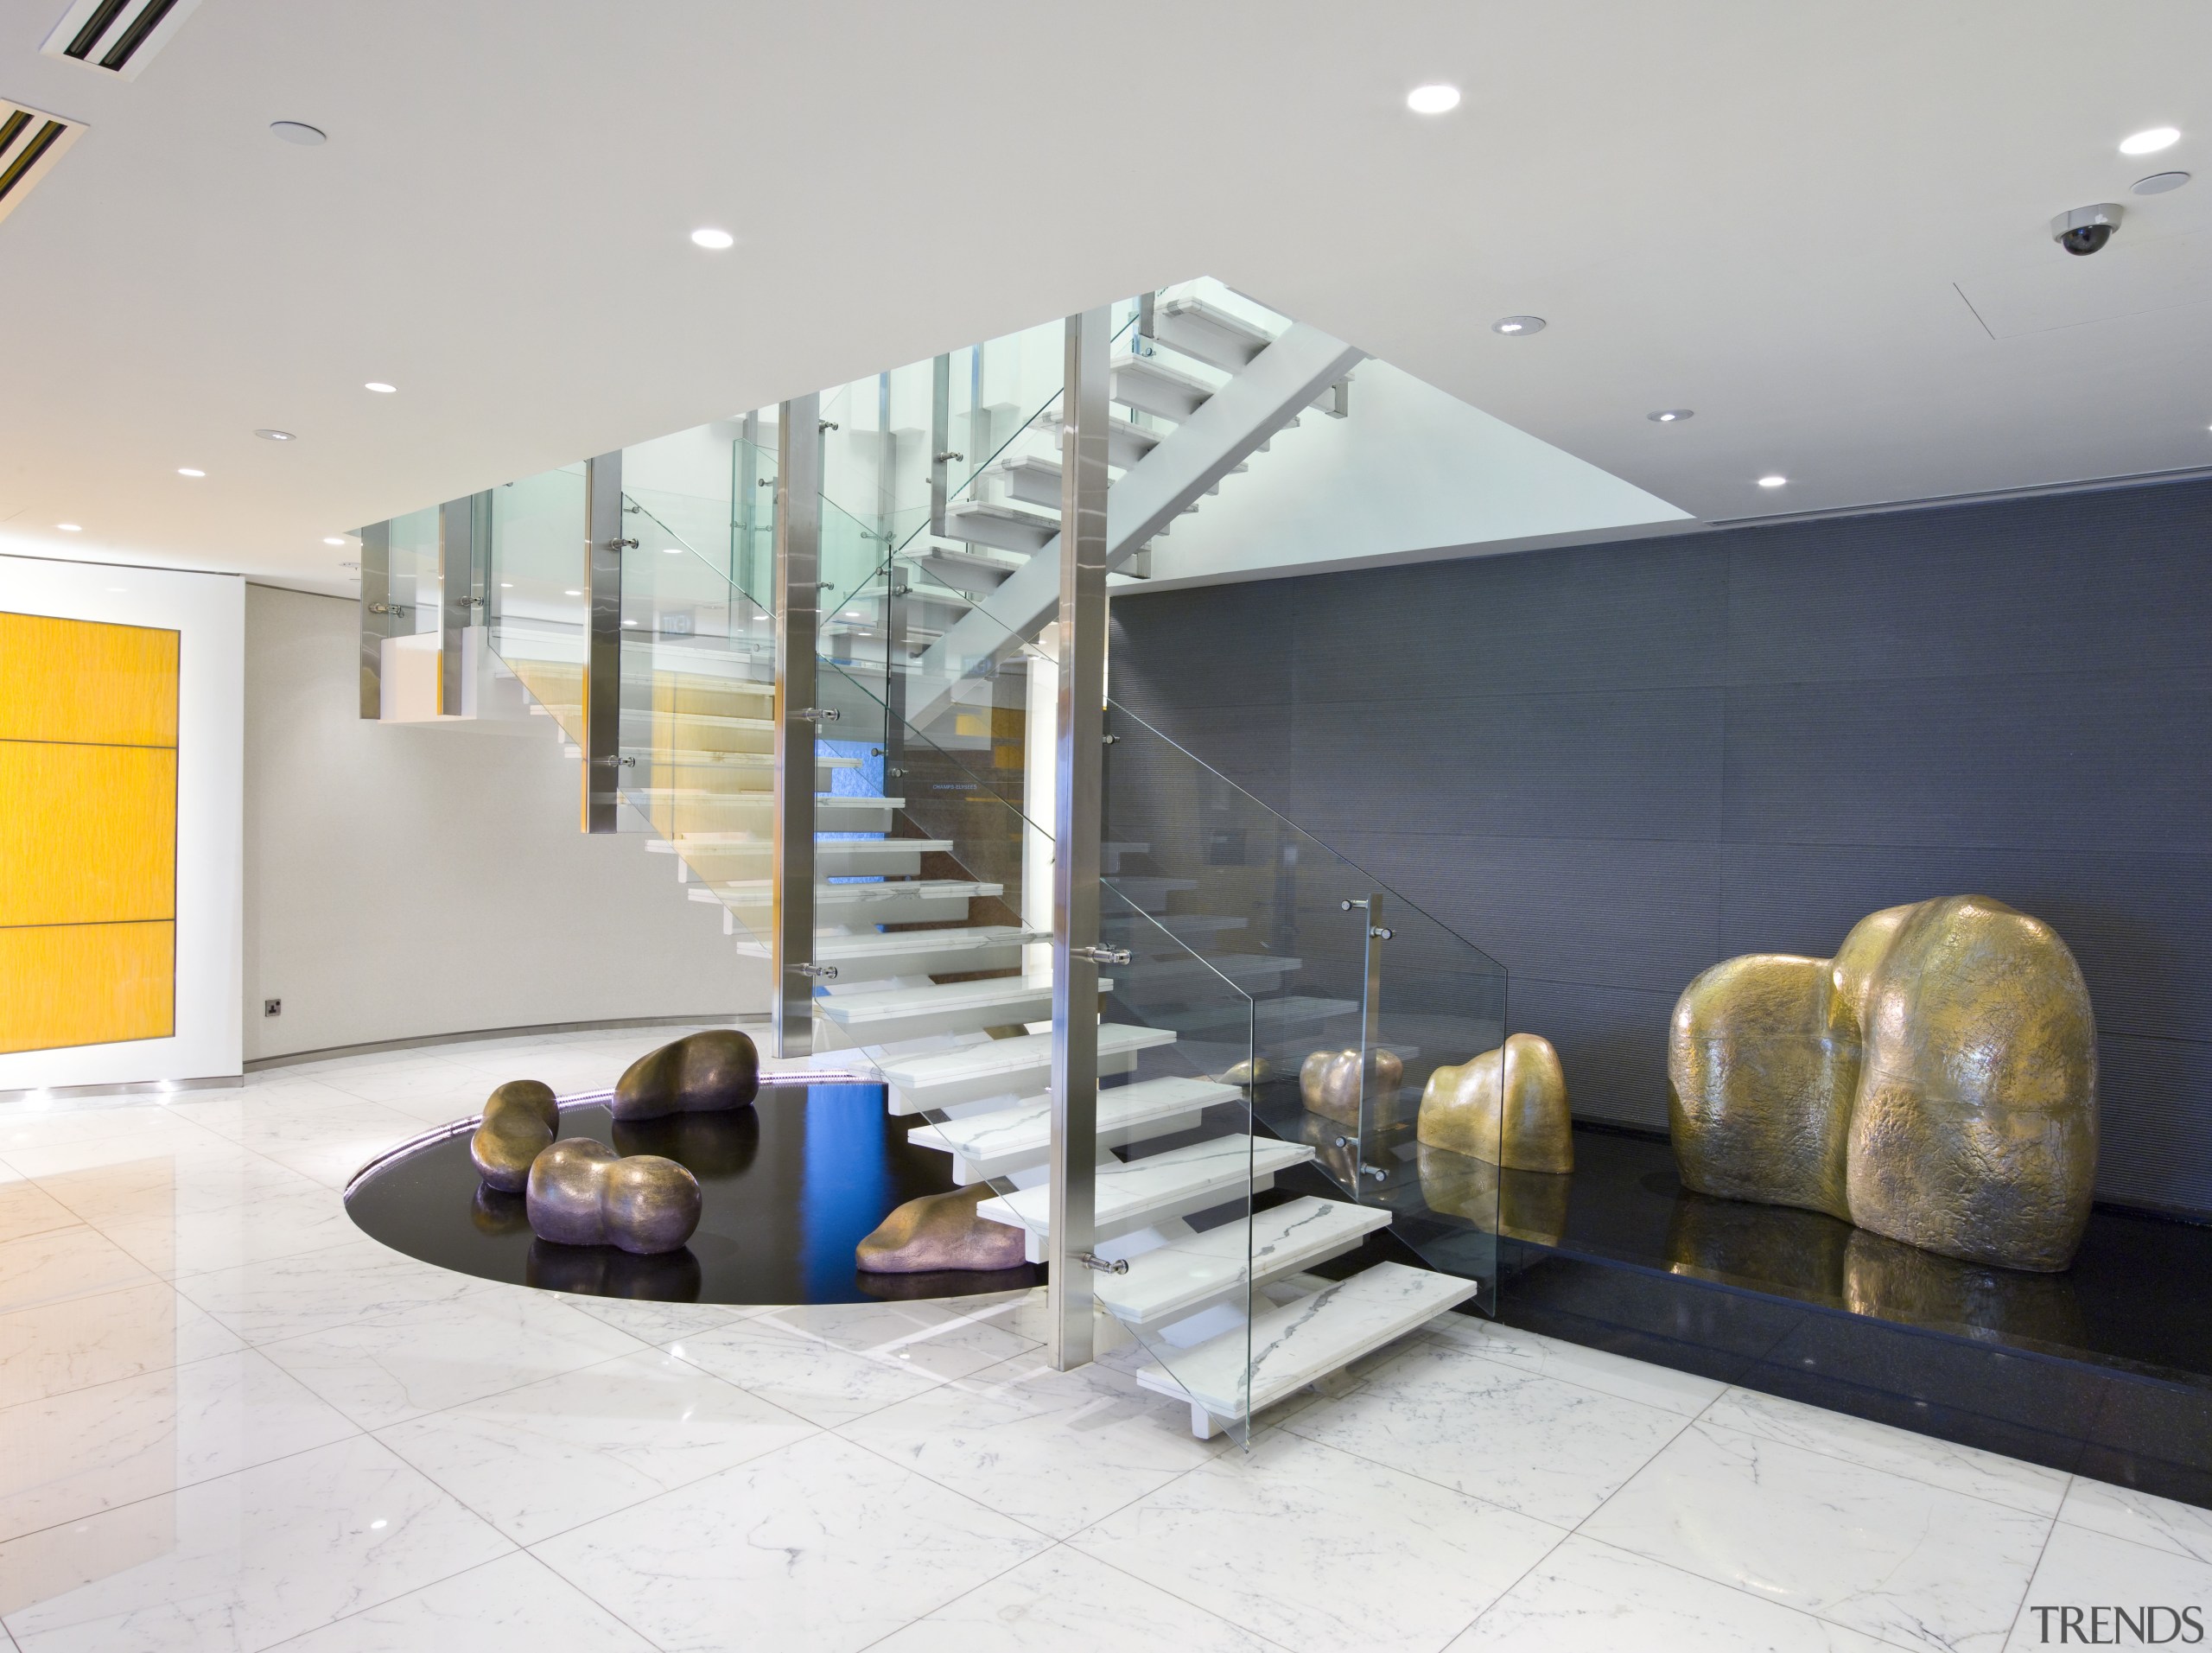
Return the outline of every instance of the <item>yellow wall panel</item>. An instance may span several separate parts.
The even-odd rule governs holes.
[[[0,741],[0,926],[174,919],[177,755],[174,749]]]
[[[166,922],[0,928],[0,1053],[172,1036],[175,1032],[175,925]]]
[[[179,633],[170,630],[0,612],[0,740],[58,741],[174,747],[177,741]]]

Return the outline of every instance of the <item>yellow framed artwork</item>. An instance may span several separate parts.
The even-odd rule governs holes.
[[[180,633],[175,630],[0,612],[0,1053],[170,1037],[175,1031],[175,923]]]

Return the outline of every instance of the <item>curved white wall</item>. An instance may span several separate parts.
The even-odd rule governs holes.
[[[562,755],[552,720],[532,717],[519,733],[364,722],[359,718],[356,602],[256,586],[246,592],[245,1055],[246,1059],[365,1043],[518,1026],[660,1016],[723,1016],[766,1009],[766,968],[737,958],[715,908],[690,901],[676,881],[674,858],[645,852],[640,834],[590,837],[578,831],[578,762]],[[264,1018],[263,1001],[282,998],[281,1017]]]

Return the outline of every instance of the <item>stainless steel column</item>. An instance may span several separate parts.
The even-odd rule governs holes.
[[[587,540],[588,654],[584,677],[582,830],[594,834],[616,832],[620,778],[621,629],[621,556],[631,543],[623,537],[620,451],[591,458],[587,473]]]
[[[463,685],[467,630],[474,622],[480,596],[476,576],[473,498],[447,501],[441,508],[439,522],[442,601],[439,710],[444,715],[460,715],[464,712]]]
[[[361,590],[359,625],[360,718],[371,720],[381,719],[381,673],[384,639],[390,634],[390,522],[386,521],[368,525],[359,531]]]
[[[810,395],[782,404],[779,424],[774,596],[776,609],[775,756],[772,875],[772,1055],[787,1058],[810,1054],[814,970],[817,689],[817,647],[819,621],[822,453],[819,397]]]
[[[1097,966],[1106,597],[1109,314],[1103,308],[1067,318],[1062,432],[1063,480],[1053,881],[1053,995],[1050,1189],[1049,1291],[1054,1364],[1061,1370],[1087,1364],[1093,1353],[1093,1300],[1089,1266],[1095,1238],[1095,1184],[1097,1148]]]

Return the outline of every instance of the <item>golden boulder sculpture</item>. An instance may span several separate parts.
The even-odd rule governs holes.
[[[1357,1128],[1360,1111],[1361,1054],[1357,1048],[1337,1051],[1315,1051],[1304,1059],[1300,1075],[1301,1101],[1306,1110]],[[1380,1048],[1374,1052],[1375,1078],[1378,1097],[1384,1104],[1394,1097],[1403,1078],[1403,1061],[1395,1052]]]
[[[1544,1038],[1524,1033],[1509,1035],[1502,1046],[1478,1055],[1461,1066],[1439,1066],[1429,1078],[1421,1097],[1416,1135],[1419,1144],[1457,1153],[1510,1170],[1564,1174],[1573,1170],[1573,1147],[1568,1099],[1563,1068],[1555,1048]]]
[[[632,1064],[618,1079],[610,1110],[618,1122],[630,1122],[687,1112],[709,1112],[744,1108],[753,1103],[760,1085],[758,1051],[747,1035],[734,1030],[712,1029],[686,1036],[658,1048]]]
[[[612,1245],[639,1256],[671,1252],[683,1246],[696,1229],[702,1210],[702,1192],[693,1173],[677,1162],[654,1155],[624,1156],[594,1138],[558,1140],[538,1154],[527,1174],[527,1213],[533,1233],[541,1240],[572,1246]]]
[[[560,1121],[555,1094],[549,1086],[534,1080],[516,1080],[501,1084],[492,1093],[469,1147],[470,1158],[484,1184],[506,1193],[524,1191],[533,1160],[557,1136]]]
[[[1961,895],[1879,911],[1858,924],[1832,961],[1760,954],[1726,961],[1694,978],[1677,1003],[1669,1034],[1670,1130],[1683,1181],[1694,1192],[1824,1211],[1874,1233],[1970,1262],[2050,1273],[2068,1267],[2089,1216],[2097,1148],[2094,1025],[2086,987],[2072,955],[2049,925],[1989,898]]]
[[[918,1198],[898,1206],[856,1247],[856,1264],[861,1272],[885,1274],[925,1273],[945,1270],[991,1271],[1018,1267],[1026,1262],[1025,1236],[1021,1228],[983,1219],[976,1214],[976,1205],[995,1194],[990,1184],[981,1183],[950,1192]]]

